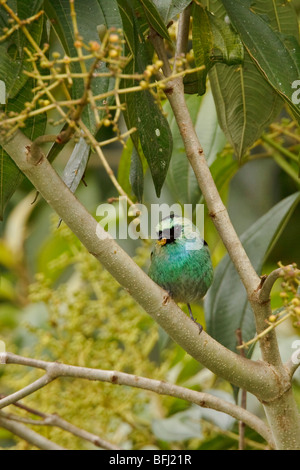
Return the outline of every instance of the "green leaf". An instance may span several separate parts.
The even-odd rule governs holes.
[[[126,142],[126,146],[124,146],[120,159],[118,169],[118,173],[117,178],[119,183],[127,195],[132,196],[132,189],[130,183],[130,176],[131,156],[133,148],[133,143],[131,138],[129,137]]]
[[[133,193],[136,197],[138,202],[142,202],[144,186],[144,176],[143,165],[139,154],[134,147],[132,151],[131,158],[130,173],[129,178]]]
[[[193,18],[193,26],[192,30],[193,40],[193,47],[196,67],[205,65],[205,69],[198,72],[198,93],[201,95],[205,93],[206,87],[206,80],[207,74],[214,64],[218,62],[224,63],[228,65],[239,64],[243,62],[244,54],[244,49],[238,34],[225,21],[220,19],[201,6],[200,4],[194,3],[192,12]]]
[[[32,66],[24,49],[25,47],[32,52],[36,52],[33,47],[20,28],[0,43],[0,79],[6,84],[6,94],[7,98],[14,98],[20,91],[28,79],[28,76],[23,73],[24,70],[28,71],[32,71]],[[11,0],[6,3],[18,16],[22,21],[38,13],[41,9],[44,0],[34,0],[27,2],[20,0]],[[26,28],[36,43],[40,43],[43,27],[43,15],[39,19],[26,26]],[[10,16],[3,7],[0,6],[0,26],[1,36],[3,33],[3,28],[11,29],[11,23],[8,22]]]
[[[228,140],[232,145],[240,161],[247,151],[260,136],[264,129],[275,119],[283,105],[282,100],[261,74],[246,51],[243,66],[227,66],[223,64],[218,64],[208,73],[215,101],[220,124]],[[270,23],[274,29],[278,28],[285,33],[295,33],[295,15],[290,4],[283,3],[278,0],[274,1],[268,0],[258,0],[255,4],[261,14],[270,15]],[[220,20],[226,18],[226,11],[220,2],[215,0],[209,0],[209,8]]]
[[[166,177],[172,152],[172,135],[167,121],[152,94],[147,90],[143,90],[139,92],[122,94],[121,98],[126,107],[124,114],[126,124],[128,129],[135,127],[138,131],[131,135],[132,140],[141,160],[145,157],[149,166],[158,198]],[[152,49],[145,40],[143,35],[144,27],[144,22],[140,14],[136,18],[135,11],[136,2],[127,2],[124,0],[119,0],[120,13],[124,24],[125,35],[128,42],[128,46],[133,56],[132,59],[125,69],[125,73],[130,74],[143,72],[148,64],[152,62]],[[129,79],[122,82],[122,88],[126,88],[135,85],[134,79]]]
[[[269,83],[289,105],[292,110],[295,114],[300,122],[300,104],[295,104],[293,96],[294,92],[292,85],[300,76],[300,47],[295,37],[287,37],[278,31],[274,31],[269,23],[261,16],[252,11],[250,0],[246,1],[236,0],[222,0],[223,3],[234,26],[239,33],[244,44],[253,61],[263,76]]]
[[[173,137],[173,152],[166,181],[173,198],[183,204],[195,204],[199,201],[201,194],[198,183],[191,166],[186,156],[183,142],[175,119],[169,104],[165,103],[164,109],[167,113],[169,122]],[[218,153],[223,149],[226,142],[224,135],[219,126],[217,117],[216,110],[211,92],[209,91],[201,98],[194,96],[186,96],[186,102],[198,136],[202,146],[209,166],[211,166],[216,159]]]
[[[235,333],[238,328],[241,328],[243,341],[247,341],[254,337],[255,333],[255,328],[254,315],[247,299],[245,289],[228,255],[226,255],[219,264],[216,269],[213,283],[207,294],[204,302],[207,331],[212,337],[231,350],[236,352],[236,337]],[[286,198],[273,207],[273,208],[254,223],[241,237],[241,241],[257,273],[260,275],[264,263],[300,199],[300,193],[298,192]]]
[[[243,66],[236,67],[232,66],[229,67],[223,64],[216,64],[214,68],[209,72],[209,78],[217,110],[220,125],[228,140],[232,146],[239,161],[241,161],[248,150],[260,136],[267,125],[271,123],[279,113],[282,106],[282,101],[260,74],[247,53],[245,53],[244,62]]]
[[[191,2],[190,0],[153,0],[153,2],[159,12],[165,23],[166,24],[168,24],[168,22],[176,17],[176,15],[180,14]]]
[[[167,29],[157,9],[151,0],[140,0],[138,1],[142,4],[145,14],[146,18],[150,26],[163,38],[170,42],[171,42],[171,40]]]
[[[97,26],[103,24],[108,28],[114,27],[121,28],[121,21],[116,1],[114,0],[91,0],[88,2],[75,2],[75,8],[79,32],[86,44],[92,41],[99,41]],[[76,57],[77,53],[74,44],[75,39],[70,12],[70,4],[69,0],[45,0],[45,11],[55,30],[67,55],[71,57]],[[98,95],[113,89],[114,85],[114,79],[110,77],[97,77],[92,80],[91,89],[94,95]],[[82,118],[90,131],[94,134],[96,130],[94,113],[90,105],[85,107]],[[83,95],[84,87],[83,79],[73,79],[72,95],[76,100]],[[73,72],[81,72],[80,64],[77,62],[70,65]],[[96,70],[99,72],[108,72],[104,63]],[[87,70],[91,66],[93,59],[85,61]],[[105,110],[99,111],[100,119],[106,114]],[[110,105],[115,98],[111,97],[107,99]]]

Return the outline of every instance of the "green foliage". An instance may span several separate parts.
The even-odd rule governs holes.
[[[225,7],[234,26],[238,31],[247,50],[260,71],[267,80],[280,96],[284,98],[300,121],[300,107],[294,103],[292,98],[293,90],[290,85],[300,76],[300,67],[299,69],[300,57],[299,34],[287,38],[280,32],[274,31],[271,25],[256,13],[252,12],[250,8],[251,2],[246,2],[227,0],[222,0]],[[291,23],[296,26],[294,17]],[[277,18],[277,29],[280,28]]]
[[[134,201],[195,204],[204,202],[196,179],[185,153],[183,142],[171,108],[162,95],[167,83],[160,80],[162,62],[157,58],[148,37],[155,31],[164,40],[171,68],[174,64],[175,24],[179,14],[190,4],[190,0],[97,0],[72,2],[76,13],[72,15],[70,0],[7,0],[8,4],[23,20],[38,13],[43,4],[45,14],[32,19],[26,26],[29,37],[0,4],[0,79],[6,82],[8,103],[0,109],[32,140],[54,128],[74,130],[75,136],[65,154],[57,141],[48,153],[50,162],[60,153],[57,165],[67,186],[81,195],[79,183],[86,173],[95,177],[83,196],[96,194],[96,204],[87,203],[90,213],[101,200],[114,199],[118,190],[106,183],[117,174],[121,189]],[[254,160],[260,172],[260,157],[272,159],[280,171],[257,199],[256,221],[240,238],[259,275],[270,252],[299,201],[299,105],[292,102],[292,81],[300,79],[298,22],[291,2],[257,0],[252,6],[250,1],[208,0],[194,5],[187,54],[177,57],[176,74],[185,75],[186,102],[215,183],[225,203],[232,197],[231,182],[244,165],[247,172]],[[208,390],[233,402],[232,391],[228,383],[216,378],[177,347],[83,247],[63,224],[57,229],[57,220],[53,221],[50,232],[40,247],[32,237],[33,220],[37,219],[37,232],[47,231],[46,218],[39,219],[40,206],[31,206],[32,194],[18,204],[30,187],[25,180],[20,192],[12,197],[24,176],[0,147],[0,217],[8,203],[16,210],[6,218],[0,245],[0,313],[1,337],[10,351],[49,361],[61,361],[68,364],[121,371],[172,382],[199,390]],[[175,398],[158,396],[139,389],[65,378],[56,380],[45,388],[26,398],[26,404],[42,412],[57,413],[71,423],[127,448],[140,449],[147,445],[157,448],[212,449],[237,448],[235,422]],[[211,336],[236,352],[235,330],[241,327],[244,342],[255,335],[254,322],[244,289],[209,218],[205,212],[205,236],[210,245],[215,271],[215,279],[203,306],[193,306],[193,311]],[[10,393],[30,383],[40,376],[40,371],[11,366],[0,371],[4,386],[3,393]],[[89,448],[88,444],[58,429],[32,428],[67,448]],[[146,269],[150,251],[148,243],[138,247],[134,244],[129,248],[138,264]],[[106,138],[109,144],[121,143],[124,148],[113,147],[110,160],[101,154]],[[101,155],[107,173],[89,156],[91,148]],[[282,304],[281,293],[276,291],[271,303],[277,313]],[[0,113],[2,137],[13,131]],[[294,241],[281,244],[293,257],[298,245]],[[266,214],[259,218],[263,199],[267,194],[270,207]],[[246,178],[240,197],[246,193],[246,182],[256,193],[256,182]],[[122,136],[124,124],[118,122],[122,112],[129,135],[126,142]],[[52,98],[49,88],[61,72],[59,84]],[[28,448],[22,441],[14,440],[17,449]],[[28,77],[34,65],[39,76]],[[247,431],[247,437],[257,442],[259,438]],[[195,72],[194,68],[203,65],[206,70]],[[83,132],[85,126],[95,142]],[[49,74],[52,80],[43,81],[42,77]],[[273,268],[277,260],[271,259],[269,268]],[[238,210],[247,212],[248,204]],[[34,101],[38,89],[40,100]],[[50,42],[50,52],[44,42]],[[281,110],[285,117],[277,118]]]
[[[18,315],[18,324],[13,336],[7,338],[7,348],[14,350],[18,353],[50,361],[55,360],[74,365],[112,370],[121,370],[125,372],[159,379],[164,377],[164,366],[160,366],[148,358],[158,339],[158,328],[132,299],[101,266],[97,261],[84,250],[67,228],[63,224],[54,236],[55,243],[63,247],[61,253],[51,257],[45,265],[49,269],[36,275],[36,281],[29,286],[28,305]],[[54,382],[48,387],[37,392],[26,400],[27,405],[51,413],[56,412],[74,424],[112,440],[127,441],[130,447],[139,447],[152,441],[150,430],[150,410],[154,405],[153,398],[149,394],[138,389],[71,379],[62,379]],[[24,375],[13,368],[6,371],[4,380],[6,392],[21,388],[40,376],[40,371],[30,371]],[[47,431],[46,436],[69,448],[80,448],[83,444],[59,430]],[[137,262],[143,262],[143,253],[136,258]],[[66,281],[58,281],[69,271]],[[38,432],[45,433],[42,428],[37,428]],[[47,241],[52,244],[52,237]],[[54,231],[57,222],[55,217]],[[70,248],[65,250],[66,245]]]
[[[153,178],[157,196],[159,197],[168,169],[172,151],[172,142],[171,133],[166,119],[162,113],[160,107],[150,91],[146,89],[139,93],[130,93],[123,95],[122,101],[126,106],[124,115],[128,129],[135,127],[138,131],[131,136],[135,147],[135,155],[133,163],[134,168],[140,168],[142,159],[146,158],[148,164]],[[119,1],[119,5],[124,27],[124,34],[127,39],[127,46],[132,54],[132,58],[126,68],[126,73],[132,74],[144,72],[146,68],[152,61],[153,50],[145,40],[144,35],[145,24],[142,17],[138,17],[135,12],[136,2],[129,2]],[[124,80],[123,88],[134,86],[136,80],[132,79]],[[148,21],[149,15],[146,18]]]
[[[222,260],[215,271],[214,283],[212,287],[208,292],[205,302],[206,323],[208,333],[232,351],[236,351],[237,341],[235,333],[238,329],[241,329],[243,341],[246,342],[254,337],[255,333],[255,324],[252,310],[247,298],[246,292],[230,259],[228,253]],[[268,213],[263,216],[241,236],[241,240],[256,271],[261,274],[263,265],[291,215],[299,202],[300,196],[298,192],[281,201],[271,209]]]
[[[218,62],[224,63],[228,65],[234,65],[243,63],[244,49],[238,34],[226,23],[196,3],[194,3],[192,12],[193,18],[193,47],[196,67],[205,64],[205,69],[198,72],[198,93],[201,95],[205,93],[206,85],[206,80],[207,74],[214,64]]]

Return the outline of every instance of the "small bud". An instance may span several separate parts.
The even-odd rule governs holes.
[[[139,83],[142,89],[146,89],[150,86],[149,85],[145,80],[141,80],[140,83]]]
[[[269,316],[269,322],[274,323],[276,321],[277,317],[277,316],[273,314]]]
[[[157,69],[161,68],[163,65],[163,61],[161,60],[157,60],[154,65]]]
[[[119,40],[119,35],[115,33],[111,33],[109,36],[109,41],[112,43],[117,43]]]
[[[99,50],[100,46],[98,42],[96,41],[91,41],[90,40],[89,45],[92,51],[96,51]]]

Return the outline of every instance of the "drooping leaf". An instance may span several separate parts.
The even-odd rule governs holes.
[[[149,24],[161,37],[171,42],[171,40],[167,29],[159,13],[154,4],[151,0],[139,0],[143,7],[145,14],[147,20]]]
[[[242,337],[245,342],[251,339],[255,334],[255,327],[254,316],[248,301],[245,289],[228,255],[226,255],[216,268],[213,283],[207,294],[204,302],[205,306],[205,311],[207,331],[212,337],[231,350],[236,352],[236,337],[235,332],[239,327],[242,332]],[[300,193],[298,192],[281,201],[277,204],[269,211],[255,222],[241,237],[241,241],[257,273],[260,275],[263,264],[277,240],[300,199]]]
[[[115,0],[91,0],[88,2],[75,2],[74,6],[76,13],[79,33],[86,45],[91,41],[99,41],[97,26],[103,24],[108,28],[114,27],[121,28],[121,21],[117,5]],[[70,4],[69,0],[45,0],[45,11],[55,30],[67,55],[71,57],[76,57],[77,53],[74,44],[75,38],[70,11]],[[91,83],[91,89],[94,95],[99,95],[113,89],[114,85],[114,79],[110,77],[95,77]],[[82,119],[92,133],[95,133],[96,127],[94,113],[90,105],[85,107],[82,115]],[[73,79],[72,96],[76,99],[82,97],[84,89],[84,84],[82,78]],[[70,65],[73,72],[82,72],[79,62],[75,62]],[[108,71],[103,62],[97,70],[99,73]],[[85,60],[85,62],[88,71],[94,59]],[[101,109],[99,112],[100,119],[105,115],[106,111]],[[113,96],[107,99],[109,105],[113,100]]]
[[[205,93],[206,87],[206,80],[207,74],[217,61],[228,65],[239,64],[243,63],[244,53],[244,49],[238,34],[232,28],[229,24],[214,15],[201,5],[194,2],[192,11],[193,17],[193,27],[192,31],[193,37],[193,47],[196,67],[205,65],[205,69],[198,72],[198,93],[201,95]]]
[[[153,0],[153,2],[159,12],[165,23],[167,25],[169,21],[173,19],[179,14],[191,3],[190,0]]]
[[[63,176],[62,178],[65,183],[74,194],[84,174],[88,160],[90,151],[90,147],[82,137],[81,137],[79,141],[75,146],[69,159],[64,169]]]
[[[129,178],[133,193],[136,197],[138,202],[142,202],[144,186],[144,178],[143,165],[140,158],[140,154],[136,150],[134,146],[133,148],[131,156],[130,173]]]
[[[260,136],[267,125],[275,119],[282,107],[282,101],[260,74],[247,53],[245,53],[244,62],[243,66],[231,66],[229,67],[224,64],[216,64],[214,68],[209,72],[209,78],[216,105],[219,121],[221,127],[232,146],[238,159],[241,161],[248,150]]]
[[[6,99],[14,98],[20,91],[28,79],[27,75],[23,73],[23,70],[27,71],[31,71],[32,67],[24,48],[26,48],[32,53],[36,52],[33,46],[19,27],[15,32],[0,42],[0,79],[6,84]],[[9,0],[7,4],[18,16],[22,20],[29,18],[40,12],[42,8],[43,0],[33,0],[29,2],[25,2],[20,0]],[[43,28],[43,15],[26,26],[26,28],[35,42],[39,45]],[[0,6],[0,27],[1,35],[3,35],[3,28],[11,29],[10,17],[9,13],[5,10],[3,6]]]
[[[227,66],[223,64],[216,64],[209,73],[209,79],[211,84],[220,124],[227,138],[233,147],[238,158],[240,160],[259,137],[265,128],[275,119],[283,105],[281,98],[262,75],[250,57],[246,50],[243,66]],[[263,16],[269,15],[270,24],[275,31],[279,30],[287,34],[296,34],[295,22],[297,23],[295,16],[290,4],[269,0],[259,0],[252,5]],[[218,18],[228,21],[228,16],[221,2],[214,0],[205,3]]]
[[[260,72],[263,76],[274,89],[288,104],[297,117],[300,123],[300,105],[295,103],[293,97],[294,91],[292,87],[293,82],[299,78],[300,74],[300,46],[295,36],[287,37],[280,32],[274,30],[269,22],[265,21],[264,17],[255,13],[251,8],[251,4],[250,0],[221,0],[234,26],[239,33],[244,44],[249,54]]]
[[[2,220],[5,208],[10,199],[24,178],[23,174],[12,160],[4,149],[0,146],[0,220]],[[19,113],[24,110],[25,104],[33,99],[32,90],[34,83],[32,79],[29,79],[19,93],[12,99],[9,100],[5,110],[8,112],[12,111],[16,113]],[[30,139],[33,140],[37,137],[44,134],[46,123],[46,114],[39,114],[26,120],[26,126],[23,130],[24,134]]]
[[[170,129],[167,121],[152,94],[147,90],[143,90],[139,92],[122,94],[121,100],[126,106],[124,114],[126,124],[129,129],[134,127],[138,130],[131,136],[136,150],[139,154],[141,161],[144,155],[149,166],[153,180],[157,196],[159,196],[167,173],[172,151],[172,138]],[[135,7],[140,5],[138,3],[119,0],[118,2],[122,18],[125,36],[127,40],[128,47],[132,55],[132,59],[127,66],[125,70],[126,74],[142,73],[150,62],[151,64],[153,50],[145,40],[143,34],[145,26],[145,22],[140,10],[137,19]],[[130,87],[136,84],[133,79],[127,79],[122,82],[122,87]]]

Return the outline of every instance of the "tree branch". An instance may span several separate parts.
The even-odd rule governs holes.
[[[222,201],[206,161],[205,155],[195,130],[185,99],[183,82],[182,78],[174,79],[169,72],[170,81],[164,91],[171,105],[185,148],[187,157],[192,167],[202,193],[206,202],[209,214],[223,242],[244,286],[255,316],[256,330],[259,335],[265,328],[265,320],[272,314],[270,302],[262,302],[259,298],[259,292],[261,284],[259,276],[255,271],[241,243],[229,217],[227,210]],[[265,405],[265,409],[272,429],[276,444],[279,449],[300,448],[300,424],[297,407],[290,387],[286,393],[271,404]],[[285,381],[287,380],[286,371],[282,363],[275,330],[274,329],[260,339],[260,344],[263,360],[276,368],[276,375]],[[164,41],[157,34],[152,41],[157,54],[162,61],[166,60],[165,54],[161,53]],[[284,426],[281,417],[282,410],[285,410],[288,424]]]
[[[23,439],[33,445],[40,449],[45,450],[67,450],[51,441],[37,433],[21,423],[15,422],[9,419],[3,414],[1,412],[0,419],[0,426],[4,428]]]
[[[166,292],[151,280],[121,248],[116,242],[95,220],[67,187],[47,160],[43,158],[38,165],[34,165],[28,158],[27,152],[32,143],[19,129],[9,141],[2,143],[3,147],[44,198],[70,228],[92,255],[96,257],[112,275],[172,338],[178,344],[193,357],[217,375],[267,401],[281,395],[290,385],[288,379],[283,376],[278,377],[278,373],[272,371],[268,365],[261,362],[255,362],[242,357],[224,347],[203,331],[199,337],[198,326],[188,318],[170,297],[166,297]]]
[[[48,377],[44,382],[39,381],[39,388],[44,387],[49,381],[48,373],[52,379],[60,377],[73,377],[112,383],[112,384],[123,385],[139,388],[161,394],[176,397],[198,405],[202,407],[209,408],[228,414],[238,420],[242,421],[261,435],[268,443],[271,447],[275,446],[269,429],[264,422],[248,411],[234,404],[227,402],[220,398],[207,393],[199,392],[165,382],[116,371],[110,371],[76,366],[55,362],[49,362],[27,358],[10,353],[1,353],[2,363],[9,364],[19,364],[46,370],[46,374],[41,378]],[[37,381],[35,381],[33,387],[29,386],[25,387],[21,390],[6,397],[0,399],[0,409],[30,394],[37,389]],[[50,424],[54,422],[51,414]]]
[[[284,270],[281,268],[279,268],[274,270],[264,279],[263,280],[259,293],[259,298],[261,302],[265,302],[269,301],[270,295],[274,284],[280,277],[284,276]]]
[[[5,413],[2,411],[0,411],[0,417],[4,417],[8,420],[18,422],[25,424],[35,425],[42,426],[52,426],[57,427],[91,443],[97,447],[104,449],[111,450],[121,450],[120,447],[116,446],[102,438],[85,430],[79,428],[68,422],[56,414],[50,414],[38,412],[38,415],[43,418],[42,420],[23,418],[19,416],[9,413]],[[36,410],[30,410],[31,413],[36,413]],[[28,407],[24,406],[25,410]]]

